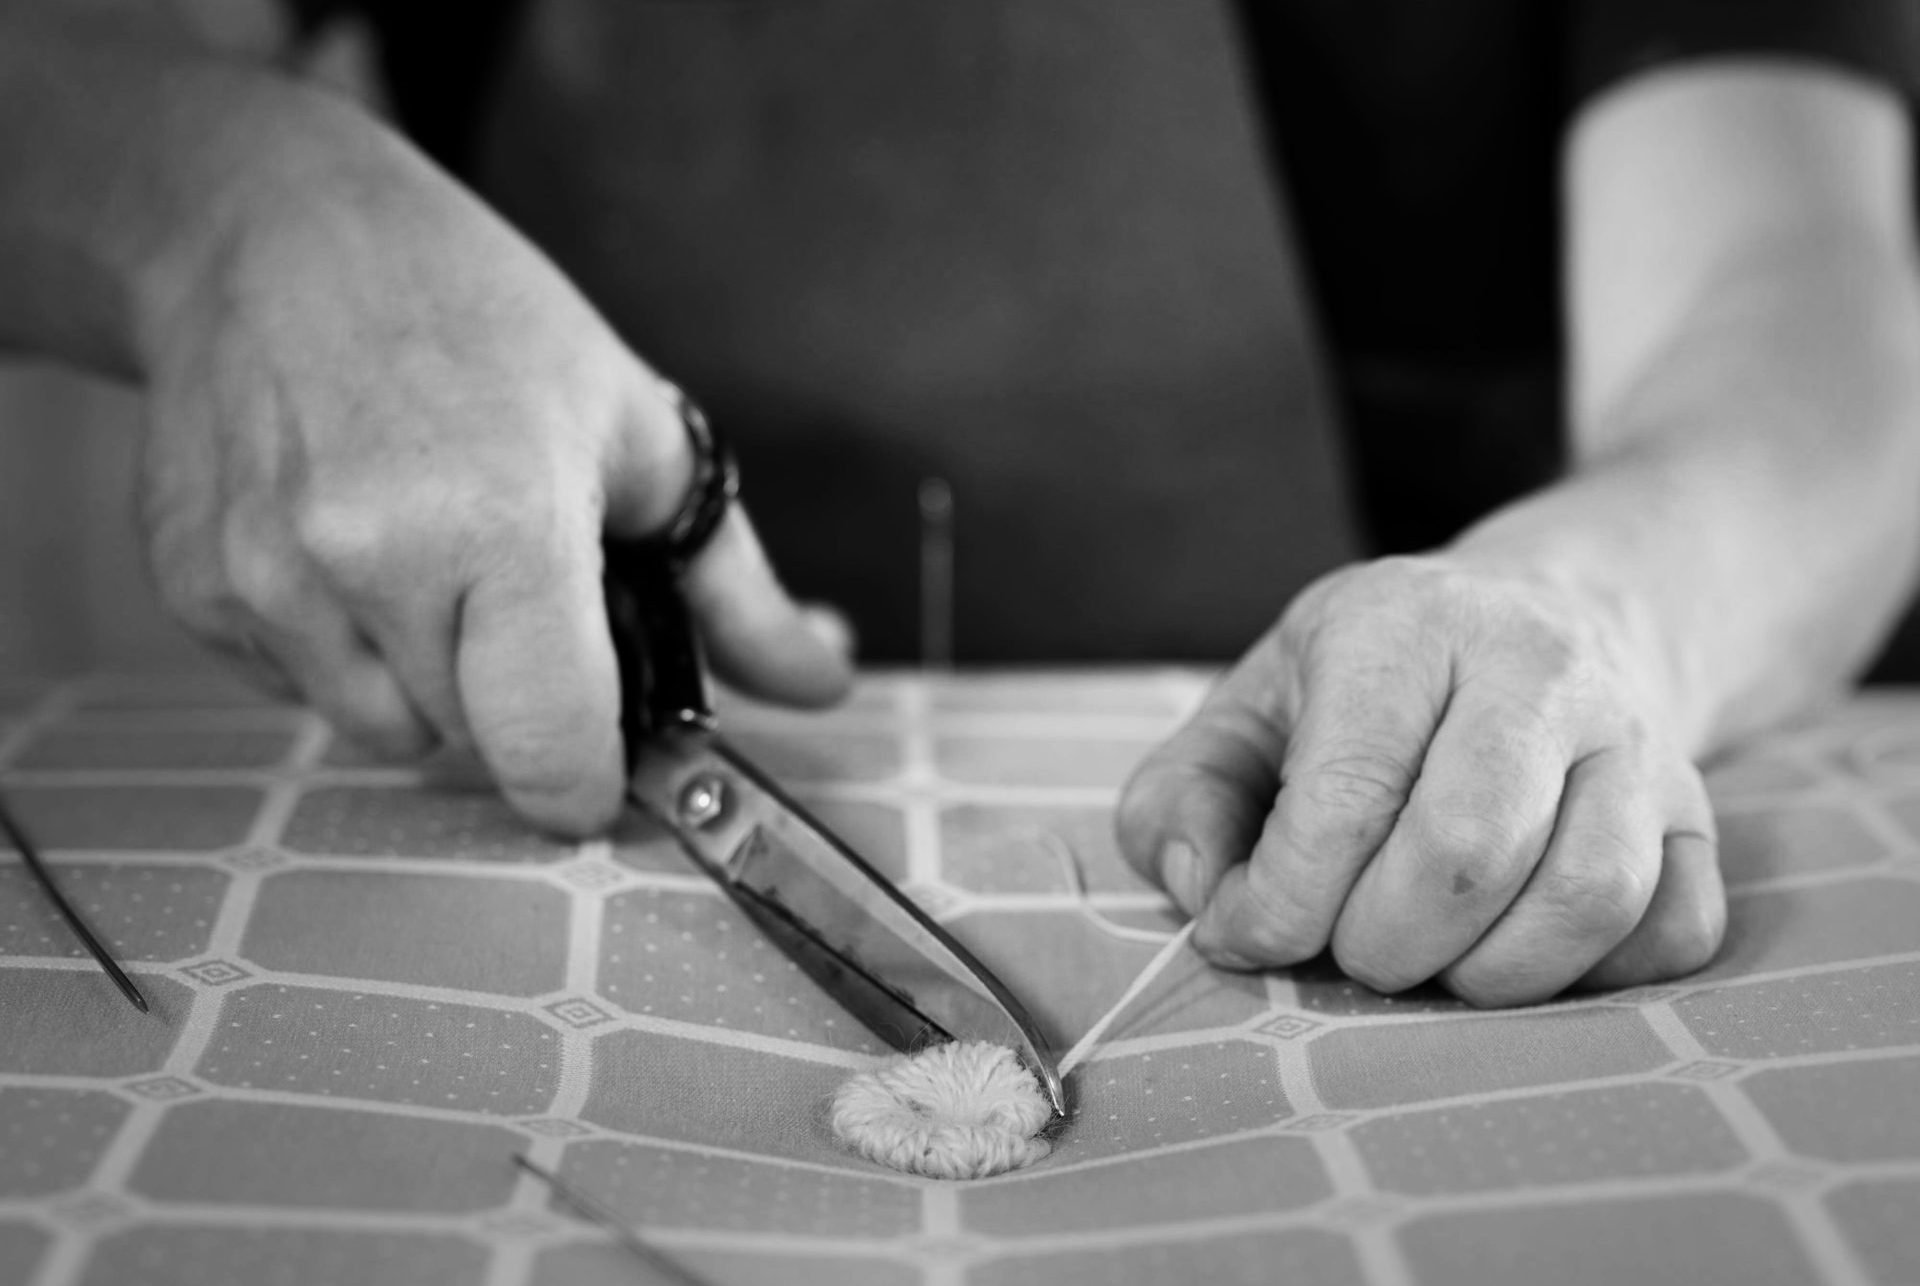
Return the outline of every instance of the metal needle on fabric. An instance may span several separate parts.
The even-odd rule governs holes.
[[[30,872],[72,930],[125,997],[142,1013],[149,1012],[149,1004],[134,983],[94,934],[60,890],[31,840],[0,799],[0,830],[18,852]]]
[[[658,1249],[641,1239],[617,1213],[566,1184],[554,1173],[536,1164],[523,1154],[516,1154],[513,1159],[517,1166],[544,1182],[561,1201],[581,1217],[609,1231],[621,1246],[676,1286],[711,1286],[706,1280],[695,1275]]]
[[[953,664],[954,580],[954,496],[950,485],[943,478],[930,477],[921,482],[917,495],[920,520],[920,637],[921,663],[924,668],[947,670]]]

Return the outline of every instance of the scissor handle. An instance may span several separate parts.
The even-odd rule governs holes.
[[[711,729],[715,721],[707,693],[697,634],[669,561],[656,545],[608,537],[604,542],[603,592],[621,681],[621,730],[630,769],[640,744],[671,730]]]

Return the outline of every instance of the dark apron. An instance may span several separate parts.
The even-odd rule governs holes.
[[[1305,296],[1227,5],[1146,0],[536,0],[507,52],[476,163],[482,189],[576,278],[642,356],[697,395],[740,445],[748,503],[789,586],[851,612],[869,660],[912,659],[918,642],[920,482],[944,478],[955,496],[955,633],[960,661],[1226,658],[1246,647],[1309,578],[1353,556],[1352,526]]]

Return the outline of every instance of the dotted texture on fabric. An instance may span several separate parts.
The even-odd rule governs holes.
[[[831,1128],[834,1092],[891,1056],[763,939],[657,829],[636,817],[607,842],[563,845],[528,831],[493,797],[355,755],[309,714],[263,704],[219,682],[92,679],[0,687],[0,787],[154,1004],[141,1018],[76,947],[9,854],[0,853],[0,1275],[7,1286],[204,1286],[218,1282],[559,1286],[639,1281],[634,1263],[510,1164],[519,1151],[596,1197],[716,1286],[1057,1286],[1175,1282],[1429,1286],[1639,1282],[1908,1284],[1920,1274],[1920,696],[1875,695],[1757,744],[1712,769],[1732,909],[1728,950],[1698,977],[1509,1013],[1479,1013],[1429,989],[1382,999],[1316,963],[1265,978],[1216,973],[1187,952],[1156,978],[1067,1082],[1072,1116],[1025,1167],[960,1185],[899,1171],[850,1151]],[[1071,847],[1093,904],[1108,921],[1168,932],[1179,917],[1118,858],[1107,819],[1128,768],[1199,699],[1204,675],[1146,672],[867,679],[840,711],[805,716],[725,701],[724,726],[1011,985],[1061,1051],[1102,1015],[1157,951],[1092,922],[1049,836]]]

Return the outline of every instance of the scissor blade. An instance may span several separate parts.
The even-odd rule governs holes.
[[[1057,1112],[1065,1114],[1064,1098],[1051,1052],[1023,1007],[983,965],[874,869],[785,795],[746,759],[712,735],[690,732],[657,738],[639,753],[629,788],[635,800],[667,824],[684,848],[809,975],[891,1047],[909,1051],[944,1039],[985,1040],[1014,1049],[1036,1075]]]

